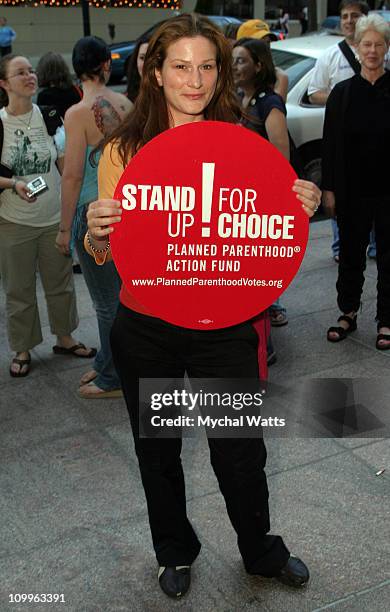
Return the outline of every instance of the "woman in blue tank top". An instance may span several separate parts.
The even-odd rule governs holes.
[[[68,110],[65,116],[65,165],[62,180],[62,210],[60,228],[56,242],[58,247],[64,255],[69,255],[74,247],[77,252],[82,270],[97,316],[100,341],[101,345],[94,362],[93,369],[89,371],[81,378],[79,391],[80,397],[96,399],[121,396],[121,392],[119,380],[112,361],[109,336],[119,301],[120,280],[113,263],[103,267],[96,266],[85,252],[83,246],[83,239],[86,229],[86,211],[89,203],[98,198],[97,169],[99,154],[94,155],[93,151],[104,137],[112,133],[131,110],[132,104],[126,97],[107,88],[106,84],[110,76],[111,62],[110,50],[104,41],[96,37],[90,36],[79,40],[73,50],[72,62],[75,73],[82,83],[83,89],[83,99]]]

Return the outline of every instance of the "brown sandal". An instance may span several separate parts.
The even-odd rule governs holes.
[[[79,388],[80,387],[89,383],[90,382],[91,382],[97,377],[98,373],[94,370],[91,370],[87,372],[81,377],[79,384]]]
[[[10,368],[9,372],[11,377],[24,377],[28,375],[30,370],[31,359],[30,355],[28,359],[20,359],[16,357],[12,359],[11,365],[15,364],[19,366],[19,372],[15,372]],[[25,371],[22,371],[23,367],[27,367]]]
[[[57,345],[53,347],[53,352],[58,355],[67,355],[74,356],[80,358],[87,358],[87,359],[95,357],[97,350],[96,348],[90,348],[88,354],[84,355],[78,354],[77,351],[81,349],[86,349],[87,347],[82,343],[80,342],[75,345],[71,347],[67,348]]]

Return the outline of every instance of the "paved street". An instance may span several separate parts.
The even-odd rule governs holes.
[[[10,379],[8,372],[10,356],[6,339],[4,301],[0,292],[0,611],[63,610],[70,612],[171,612],[176,609],[188,612],[235,612],[260,610],[266,612],[319,612],[323,610],[384,612],[390,609],[389,544],[389,498],[390,453],[388,439],[371,437],[268,439],[268,472],[273,533],[282,533],[290,549],[305,560],[311,571],[310,585],[299,591],[245,573],[217,484],[209,463],[205,438],[186,440],[183,454],[189,515],[204,546],[193,568],[192,591],[180,602],[169,601],[157,587],[155,558],[152,553],[145,503],[123,400],[90,401],[77,396],[78,379],[89,366],[84,360],[53,355],[46,312],[41,301],[45,341],[32,352],[33,362],[31,374],[25,379]],[[376,278],[375,263],[368,261],[362,312],[359,316],[358,331],[341,344],[332,345],[324,339],[327,327],[336,323],[335,288],[336,266],[330,256],[330,222],[324,221],[312,224],[308,249],[301,271],[283,297],[289,316],[289,326],[272,331],[279,362],[270,369],[270,380],[280,384],[312,378],[357,377],[377,380],[385,403],[389,397],[390,352],[381,353],[375,349],[374,301]],[[82,276],[76,276],[80,322],[77,338],[96,347],[96,321]],[[65,604],[10,604],[10,593],[63,593]]]

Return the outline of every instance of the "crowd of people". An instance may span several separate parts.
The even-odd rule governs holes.
[[[294,150],[287,126],[285,101],[287,93],[286,75],[274,66],[269,46],[270,30],[257,23],[243,24],[233,44],[206,17],[183,15],[165,21],[150,38],[139,40],[129,68],[127,91],[123,95],[108,88],[111,54],[103,40],[92,36],[79,39],[72,52],[73,68],[82,88],[75,88],[60,57],[54,53],[40,60],[38,78],[28,58],[7,54],[0,62],[1,118],[0,211],[0,266],[5,295],[9,343],[15,354],[10,366],[11,377],[24,377],[29,373],[32,349],[42,341],[36,294],[36,272],[39,268],[48,308],[51,330],[57,338],[53,353],[95,360],[80,380],[79,395],[85,399],[124,396],[130,419],[147,505],[154,549],[159,567],[158,580],[163,592],[177,599],[189,590],[191,566],[202,546],[187,516],[184,479],[180,457],[181,439],[150,439],[139,437],[139,378],[189,378],[258,378],[261,367],[259,345],[268,345],[268,359],[273,354],[267,312],[231,328],[201,331],[177,327],[146,311],[120,281],[112,260],[109,237],[121,217],[121,204],[112,198],[118,181],[130,158],[154,137],[168,129],[196,121],[215,120],[244,125],[272,143],[292,163]],[[327,339],[333,342],[342,340],[355,329],[364,277],[365,252],[371,229],[375,225],[378,270],[377,349],[390,349],[390,251],[386,240],[388,219],[385,147],[389,131],[390,77],[383,67],[390,40],[389,26],[379,17],[365,16],[364,2],[344,2],[340,11],[348,45],[359,57],[359,68],[350,75],[341,67],[343,48],[326,62],[319,60],[309,93],[314,103],[326,104],[324,135],[324,206],[337,217],[339,233],[339,274],[337,285],[340,326],[328,329]],[[277,578],[290,586],[299,587],[307,583],[310,574],[304,562],[291,554],[280,536],[270,535],[267,480],[265,474],[266,450],[262,437],[249,439],[209,439],[210,455],[247,573]],[[100,349],[87,347],[72,336],[78,324],[71,255],[75,248],[97,316]],[[317,211],[322,193],[313,183],[298,178],[292,188],[309,218]],[[65,122],[49,126],[42,108],[31,102],[40,83],[39,103],[54,106]],[[286,309],[278,302],[271,307],[271,321],[275,326],[287,323]],[[31,198],[28,182],[40,174],[49,188],[43,193]],[[346,80],[334,76],[333,58]],[[363,158],[366,171],[355,174]]]
[[[7,308],[7,325],[10,348],[16,352],[10,364],[10,376],[27,377],[31,364],[30,351],[42,341],[35,285],[35,270],[39,269],[47,302],[51,330],[57,337],[54,353],[94,359],[92,366],[81,378],[78,393],[85,398],[102,398],[117,397],[122,394],[120,382],[113,364],[109,339],[110,330],[118,307],[120,282],[113,263],[99,267],[92,263],[83,246],[87,205],[98,197],[97,170],[100,153],[98,147],[123,121],[132,109],[139,93],[145,57],[150,39],[150,35],[138,40],[128,69],[127,87],[123,95],[108,88],[111,56],[109,48],[105,42],[95,37],[80,39],[73,49],[72,60],[77,82],[73,81],[70,71],[61,54],[50,52],[41,57],[34,71],[28,58],[7,53],[1,61],[0,82],[2,99],[1,120],[4,135],[1,153],[1,171],[0,185],[4,190],[0,198],[0,221],[4,238],[0,250],[7,252],[1,259],[1,273]],[[287,75],[273,64],[269,44],[276,38],[265,21],[249,19],[231,33],[232,73],[237,94],[237,101],[246,116],[242,123],[270,141],[289,160],[291,149],[286,120]],[[73,259],[79,263],[97,315],[99,335],[99,350],[86,347],[70,335],[77,327],[77,310],[70,264]],[[288,323],[286,310],[278,299],[269,311],[271,325],[280,326]],[[38,175],[43,176],[48,190],[35,198],[28,193],[27,184]],[[64,290],[73,298],[67,314],[53,312],[54,304],[59,303],[65,308],[66,302],[61,296]],[[276,361],[270,334],[267,340],[269,366]],[[52,236],[53,232],[57,235],[54,244],[49,237],[46,243],[55,250],[51,258],[43,245],[44,236]],[[67,269],[67,276],[55,269],[54,261],[60,262]],[[21,268],[27,278],[21,283],[18,275]],[[3,36],[12,34],[3,23]],[[57,115],[53,119],[52,113],[51,109],[56,109]],[[37,93],[37,105],[32,101]],[[45,273],[49,266],[51,275]],[[15,256],[11,247],[15,244]]]

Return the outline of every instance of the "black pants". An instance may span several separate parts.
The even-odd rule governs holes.
[[[257,348],[258,340],[256,332],[249,322],[229,329],[203,332],[174,326],[152,317],[144,316],[120,306],[111,334],[112,353],[115,365],[121,379],[133,432],[135,447],[146,497],[153,543],[158,563],[162,566],[191,565],[199,553],[201,545],[187,516],[184,478],[180,456],[182,439],[156,439],[140,438],[138,434],[138,378],[182,378],[185,372],[192,378],[230,377],[235,378],[258,378]],[[268,491],[265,473],[266,451],[264,443],[261,439],[209,439],[210,459],[227,507],[228,515],[237,534],[238,544],[246,569],[249,573],[275,576],[288,560],[289,553],[280,536],[267,535],[269,528]]]
[[[358,311],[364,282],[364,272],[366,265],[366,252],[369,241],[369,235],[374,223],[375,228],[377,251],[377,308],[376,319],[384,326],[390,326],[390,198],[356,198],[337,211],[340,240],[340,261],[336,286],[338,295],[337,301],[339,307],[342,312]]]

